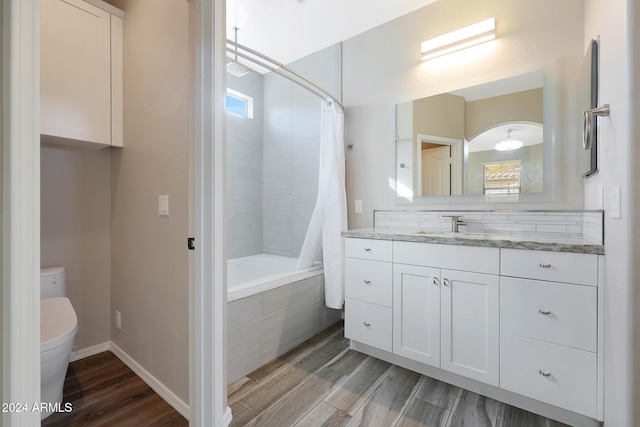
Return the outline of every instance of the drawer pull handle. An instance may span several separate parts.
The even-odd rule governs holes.
[[[444,285],[448,287],[452,286],[451,285],[451,283],[449,279],[445,278],[443,281]]]
[[[551,313],[550,310],[544,310],[540,309],[538,310],[540,314],[545,315],[549,315]]]
[[[369,322],[365,322],[367,321],[363,322],[364,326],[368,328],[371,327],[371,323]]]
[[[371,281],[366,279],[363,280],[364,284],[369,285],[371,285]]]
[[[371,248],[364,248],[364,251],[367,252],[371,252]]]
[[[437,286],[441,285],[440,284],[439,278],[435,277],[433,279],[433,284]]]
[[[540,263],[539,266],[542,268],[550,268],[551,266],[551,264],[544,264]]]
[[[542,370],[539,370],[539,374],[545,377],[549,377],[552,375],[550,374],[552,373],[548,372]]]

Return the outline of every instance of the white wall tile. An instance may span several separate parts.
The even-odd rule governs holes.
[[[262,365],[262,339],[261,320],[259,319],[228,330],[227,382],[230,383],[235,381],[250,372],[258,368]]]
[[[257,319],[263,316],[262,308],[263,294],[261,293],[228,303],[228,313],[227,324],[229,329],[231,329]]]
[[[564,235],[568,237],[583,237],[595,242],[602,242],[603,220],[602,211],[498,211],[399,211],[374,211],[374,223],[376,227],[387,228],[401,227],[437,231],[451,231],[451,219],[445,216],[454,215],[460,216],[467,224],[463,229],[464,231],[514,233],[531,233]],[[414,220],[419,217],[419,221]]]

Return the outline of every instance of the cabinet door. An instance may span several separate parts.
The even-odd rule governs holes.
[[[495,386],[499,386],[499,277],[494,275],[447,270],[442,270],[441,304],[442,312],[442,335],[441,368]]]
[[[407,265],[395,264],[393,268],[393,353],[427,364],[440,367],[440,270],[433,268]]]
[[[56,143],[56,138],[85,141],[108,145],[111,138],[111,84],[110,35],[111,17],[109,13],[81,0],[49,0],[41,2],[41,132],[44,136],[43,141]]]

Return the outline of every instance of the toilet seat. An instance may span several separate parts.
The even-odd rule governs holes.
[[[77,316],[68,298],[64,297],[42,299],[40,302],[41,310],[40,326],[41,344],[41,353],[50,350],[62,344],[75,334],[77,330]]]

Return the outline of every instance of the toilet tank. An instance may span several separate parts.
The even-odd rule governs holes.
[[[41,269],[41,299],[66,296],[66,276],[64,267],[50,267]]]

